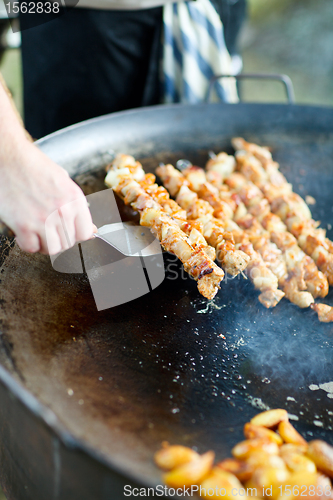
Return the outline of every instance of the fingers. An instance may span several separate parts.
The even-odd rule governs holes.
[[[26,232],[16,237],[16,241],[19,246],[23,251],[31,253],[35,253],[41,250],[41,245],[40,240],[37,234],[33,232]]]
[[[67,249],[75,245],[76,239],[76,232],[75,221],[76,213],[78,209],[77,205],[79,204],[78,200],[75,201],[62,206],[59,210],[61,221],[61,228],[57,228],[60,233],[63,249]]]
[[[40,252],[44,254],[55,255],[74,246],[77,241],[84,241],[90,239],[97,230],[96,226],[93,225],[91,216],[86,199],[81,191],[77,190],[74,195],[79,196],[74,200],[61,206],[58,210],[54,210],[46,219],[44,224],[42,215],[35,217],[34,222],[39,219],[39,223],[29,228],[24,224],[17,232],[17,242],[22,250],[31,253]]]
[[[45,253],[50,255],[54,255],[66,249],[70,248],[71,244],[67,229],[64,223],[64,219],[60,211],[61,210],[56,210],[46,219],[45,226],[46,227],[42,228],[39,234],[41,241],[41,249],[42,253]],[[67,214],[67,219],[68,217],[70,221],[70,214]],[[76,242],[74,240],[73,244]]]
[[[95,226],[93,225],[91,215],[85,197],[82,195],[76,200],[64,205],[58,210],[53,212],[47,219],[45,225],[45,231],[40,234],[41,244],[41,252],[54,255],[70,248],[78,241],[84,241],[90,239],[93,234]]]
[[[12,228],[17,236],[17,242],[24,251],[47,253],[53,255],[74,245],[77,240],[87,240],[93,233],[92,221],[85,196],[80,188],[70,177],[67,171],[55,163],[33,145],[29,143],[27,147],[23,148],[24,154],[14,158],[13,165],[8,164],[10,168],[6,168],[0,182],[1,214],[0,218]]]
[[[40,237],[41,243],[41,253],[51,255],[55,255],[61,252],[63,248],[63,242],[60,237],[57,224],[52,225],[50,224],[45,231],[44,230]]]
[[[66,236],[68,245],[73,246],[76,241],[84,241],[90,239],[97,227],[93,225],[91,216],[85,196],[80,196],[79,198],[72,202],[61,207],[60,212],[64,229]]]
[[[90,212],[87,204],[85,198],[78,206],[77,214],[75,219],[76,241],[85,241],[91,238],[94,232],[97,232],[97,228],[93,224]]]
[[[43,231],[38,234],[33,232],[25,234],[26,235],[16,237],[16,241],[22,250],[29,253],[34,253],[38,252],[49,255],[55,255],[71,247],[73,245],[69,245],[63,227],[61,224],[48,225],[47,231]]]

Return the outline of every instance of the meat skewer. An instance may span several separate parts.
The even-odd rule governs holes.
[[[327,238],[325,230],[317,228],[318,224],[312,218],[311,212],[303,199],[297,194],[292,191],[292,187],[279,170],[279,165],[272,160],[272,156],[268,149],[247,142],[240,138],[236,138],[232,141],[235,149],[238,166],[247,178],[252,179],[260,188],[270,202],[272,209],[286,224],[291,233],[296,237],[301,248],[312,258],[319,268],[326,276],[330,285],[333,283],[333,242]],[[333,321],[333,308],[324,304],[314,304],[310,306],[317,312],[320,321],[328,322]]]
[[[289,274],[293,274],[294,277],[298,277],[298,290],[307,290],[314,298],[327,296],[328,290],[328,283],[325,276],[316,266],[313,260],[303,252],[299,246],[295,237],[287,231],[286,227],[279,217],[270,212],[270,207],[259,188],[245,178],[242,174],[235,173],[225,180],[229,187],[235,190],[251,214],[255,217],[257,226],[257,231],[263,234],[268,233],[272,243],[266,243],[274,254],[273,242],[282,252],[282,256]],[[308,296],[309,305],[313,300]]]
[[[180,206],[186,210],[188,219],[197,221],[203,225],[203,234],[209,244],[216,249],[217,258],[219,262],[226,271],[233,276],[235,276],[244,270],[249,260],[248,256],[240,250],[236,249],[232,236],[229,230],[224,228],[224,224],[213,216],[213,208],[206,200],[199,199],[198,195],[188,188],[188,183],[183,175],[171,165],[161,165],[156,170],[156,172],[172,196],[176,196],[176,201]]]
[[[268,200],[271,206],[272,212],[276,213],[286,224],[288,229],[298,240],[299,245],[314,261],[320,270],[327,276],[329,284],[333,285],[333,242],[326,238],[325,229],[317,228],[317,224],[312,218],[311,212],[303,199],[297,194],[292,191],[292,187],[279,170],[279,165],[272,160],[272,156],[268,149],[247,142],[240,138],[236,138],[231,141],[236,151],[236,159],[238,168],[246,177],[257,185],[262,191]]]
[[[260,189],[243,175],[237,172],[230,175],[225,182],[240,198],[250,213],[244,219],[235,217],[239,225],[247,227],[254,233],[251,241],[258,239],[255,247],[268,262],[271,269],[275,274],[279,267],[280,256],[274,257],[276,246],[281,250],[286,273],[278,275],[281,288],[285,291],[287,298],[301,307],[308,307],[313,301],[311,295],[300,291],[307,290],[314,298],[327,296],[328,290],[327,278],[318,270],[313,260],[300,249],[295,238],[288,232],[286,227],[279,217],[270,211],[270,206]],[[214,164],[215,159],[211,159],[207,164],[207,168],[213,168],[215,172],[217,168]],[[221,185],[220,196],[225,197],[225,185]],[[255,223],[251,218],[250,214],[255,217]],[[267,240],[259,239],[259,234]],[[271,241],[267,241],[270,236]]]
[[[260,205],[252,204],[253,200],[257,202],[255,198],[257,190],[261,194],[260,190],[253,185],[251,190],[251,185],[246,181],[245,177],[237,173],[233,174],[226,178],[225,175],[218,176],[221,163],[221,154],[217,156],[217,166],[213,158],[208,163],[209,170],[206,177],[205,172],[197,167],[190,167],[183,172],[188,180],[190,181],[190,185],[197,189],[206,196],[209,190],[212,194],[213,189],[220,188],[222,197],[227,197],[230,205],[236,192],[241,201],[235,213],[234,219],[244,230],[253,246],[253,249],[259,253],[266,265],[276,277],[279,285],[289,300],[302,308],[308,307],[314,300],[313,296],[308,292],[304,291],[307,287],[303,279],[300,279],[301,272],[294,269],[295,263],[293,261],[293,268],[287,268],[285,254],[285,249],[279,250],[276,244],[270,240],[269,232],[262,226],[257,218],[251,214],[246,212],[248,208],[253,210],[258,215],[260,212]],[[215,187],[206,181],[210,171],[214,172],[214,177]],[[225,185],[219,184],[223,179],[231,184],[228,191]],[[286,230],[283,223],[279,230]],[[312,282],[310,284],[311,289],[316,290]],[[213,204],[217,206],[217,199],[215,199]],[[224,158],[226,161],[228,155],[224,154]],[[234,195],[229,189],[233,188]],[[239,248],[245,249],[244,244]],[[224,171],[224,165],[222,165],[222,171]],[[248,244],[246,249],[249,250]],[[312,274],[310,279],[313,280]]]
[[[325,296],[328,292],[328,284],[326,278],[316,267],[313,261],[299,248],[295,239],[287,232],[285,226],[278,217],[271,213],[269,205],[259,189],[253,184],[247,181],[245,177],[237,173],[232,174],[226,178],[224,166],[221,162],[221,156],[229,165],[228,155],[221,153],[215,158],[211,158],[207,165],[210,170],[206,173],[200,168],[192,166],[182,171],[192,187],[196,190],[217,209],[219,203],[216,188],[220,189],[222,198],[226,199],[231,207],[235,199],[235,191],[242,202],[235,212],[234,219],[245,231],[254,247],[278,279],[280,286],[290,301],[303,308],[307,307],[314,302],[313,296]],[[276,241],[270,241],[270,233],[258,221],[265,216],[266,222],[276,230],[281,231],[280,237],[276,237]],[[294,240],[286,246],[286,240],[281,238],[281,234],[288,235]],[[210,172],[214,173],[213,178],[215,186],[206,181]],[[220,182],[224,180],[232,188],[233,194]],[[248,208],[251,213],[246,213]]]
[[[218,235],[222,225],[230,231],[232,237],[236,235],[239,250],[245,253],[249,262],[247,267],[247,271],[256,289],[260,290],[259,300],[266,307],[273,307],[280,301],[284,294],[281,290],[278,290],[278,280],[265,263],[259,253],[255,251],[248,238],[238,225],[229,218],[218,220],[211,216],[206,221],[206,226],[207,234],[214,226],[214,230],[207,236],[208,242],[217,248],[217,254],[219,257],[219,250]],[[156,171],[164,184],[171,191],[174,196],[177,195],[176,201],[183,207],[189,211],[193,210],[193,204],[201,200],[201,205],[206,204],[215,211],[233,214],[233,212],[227,203],[224,208],[223,203],[218,197],[214,198],[214,190],[207,186],[207,190],[202,187],[199,177],[203,180],[204,171],[200,169],[187,170],[187,174],[194,174],[191,179],[186,179],[184,174],[175,169],[172,165],[158,167]],[[205,200],[198,199],[198,194],[188,187],[188,183],[203,196],[210,200],[210,204]],[[201,216],[198,220],[202,221],[205,216]]]
[[[213,261],[216,255],[225,271],[235,276],[247,266],[247,273],[260,293],[259,300],[267,307],[274,307],[284,296],[300,307],[311,307],[318,315],[319,320],[325,322],[333,321],[333,307],[323,304],[314,304],[314,298],[327,296],[328,282],[333,283],[333,243],[326,236],[325,230],[319,228],[304,200],[294,192],[274,161],[269,150],[237,138],[232,141],[236,151],[235,157],[222,153],[212,156],[207,165],[207,171],[190,165],[180,172],[171,165],[160,166],[157,171],[165,186],[158,186],[154,174],[145,174],[141,164],[128,155],[118,155],[110,168],[109,183],[125,202],[140,213],[140,224],[148,225],[166,250],[174,252],[181,259],[187,272],[197,280],[199,291],[209,298],[216,294],[202,278],[206,277],[195,271],[199,261],[204,266],[205,259]],[[198,254],[199,260],[190,259]],[[170,194],[177,199],[171,199]]]
[[[215,248],[209,245],[203,235],[203,229],[202,224],[194,221],[188,221],[187,218],[186,210],[182,209],[174,200],[170,199],[170,196],[167,190],[162,186],[155,183],[155,176],[149,172],[139,184],[152,199],[161,205],[162,209],[173,218],[182,231],[186,233],[192,246],[202,246],[205,252],[212,260],[216,260],[216,253]]]
[[[132,174],[138,181],[140,185],[145,191],[149,195],[153,198],[153,200],[160,204],[163,210],[175,220],[180,228],[188,235],[190,244],[195,247],[199,245],[202,246],[206,254],[214,261],[216,257],[216,253],[214,248],[208,245],[205,239],[202,235],[202,225],[193,221],[186,221],[186,211],[182,209],[174,200],[170,199],[170,196],[167,190],[162,186],[158,186],[155,182],[155,176],[150,173],[146,174],[140,162],[137,161],[130,155],[119,154],[111,165],[114,170],[122,168],[129,168]]]
[[[186,271],[197,281],[199,292],[208,299],[213,299],[219,289],[219,285],[224,276],[223,270],[216,265],[207,255],[201,246],[193,247],[189,241],[188,237],[179,227],[173,218],[164,211],[159,203],[155,201],[147,194],[134,177],[143,179],[140,169],[137,165],[122,168],[123,164],[117,156],[113,165],[110,166],[105,181],[106,185],[110,187],[123,199],[124,203],[132,206],[132,208],[138,211],[140,215],[140,224],[149,227],[153,233],[159,240],[162,246],[165,250],[175,254],[182,262]]]

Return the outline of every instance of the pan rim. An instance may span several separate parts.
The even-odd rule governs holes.
[[[139,114],[146,113],[162,110],[169,110],[176,109],[180,110],[194,108],[198,109],[206,107],[214,107],[218,106],[228,108],[236,107],[238,108],[242,107],[247,108],[253,107],[262,108],[272,107],[278,108],[282,107],[286,109],[308,110],[324,110],[333,112],[333,106],[323,105],[300,104],[280,103],[246,103],[242,102],[236,103],[222,103],[210,103],[188,104],[181,104],[177,103],[173,104],[162,104],[137,108],[116,112],[85,120],[58,130],[35,141],[35,144],[42,146],[48,141],[66,133],[85,127],[89,125],[109,120],[111,117],[116,119],[117,117],[141,113]]]

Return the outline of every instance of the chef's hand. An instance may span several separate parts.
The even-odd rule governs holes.
[[[8,152],[6,159],[0,157],[0,219],[12,229],[16,235],[17,242],[23,251],[30,252],[39,252],[53,255],[74,245],[76,241],[82,241],[91,238],[95,230],[85,196],[80,188],[71,180],[66,171],[51,160],[32,143],[23,138],[18,146]],[[50,218],[46,224],[48,217],[56,211],[61,214]],[[62,223],[65,224],[66,232],[64,232]]]
[[[0,219],[16,233],[18,245],[27,252],[41,252],[47,254],[55,254],[72,246],[76,241],[89,239],[95,231],[85,197],[82,191],[69,177],[66,171],[52,161],[35,146],[27,136],[20,118],[0,73]],[[55,212],[57,216],[48,217]],[[63,229],[63,222],[67,230]]]

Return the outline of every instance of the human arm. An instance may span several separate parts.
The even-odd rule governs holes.
[[[55,254],[71,246],[77,241],[87,240],[92,236],[94,228],[86,200],[82,191],[70,178],[65,170],[50,159],[43,153],[30,141],[15,112],[6,91],[0,81],[0,219],[8,225],[16,234],[17,242],[22,250],[29,252],[39,252],[47,254]],[[48,226],[48,235],[46,239],[45,223],[48,216],[56,210],[59,210],[67,230],[67,238],[64,234],[60,219]]]

